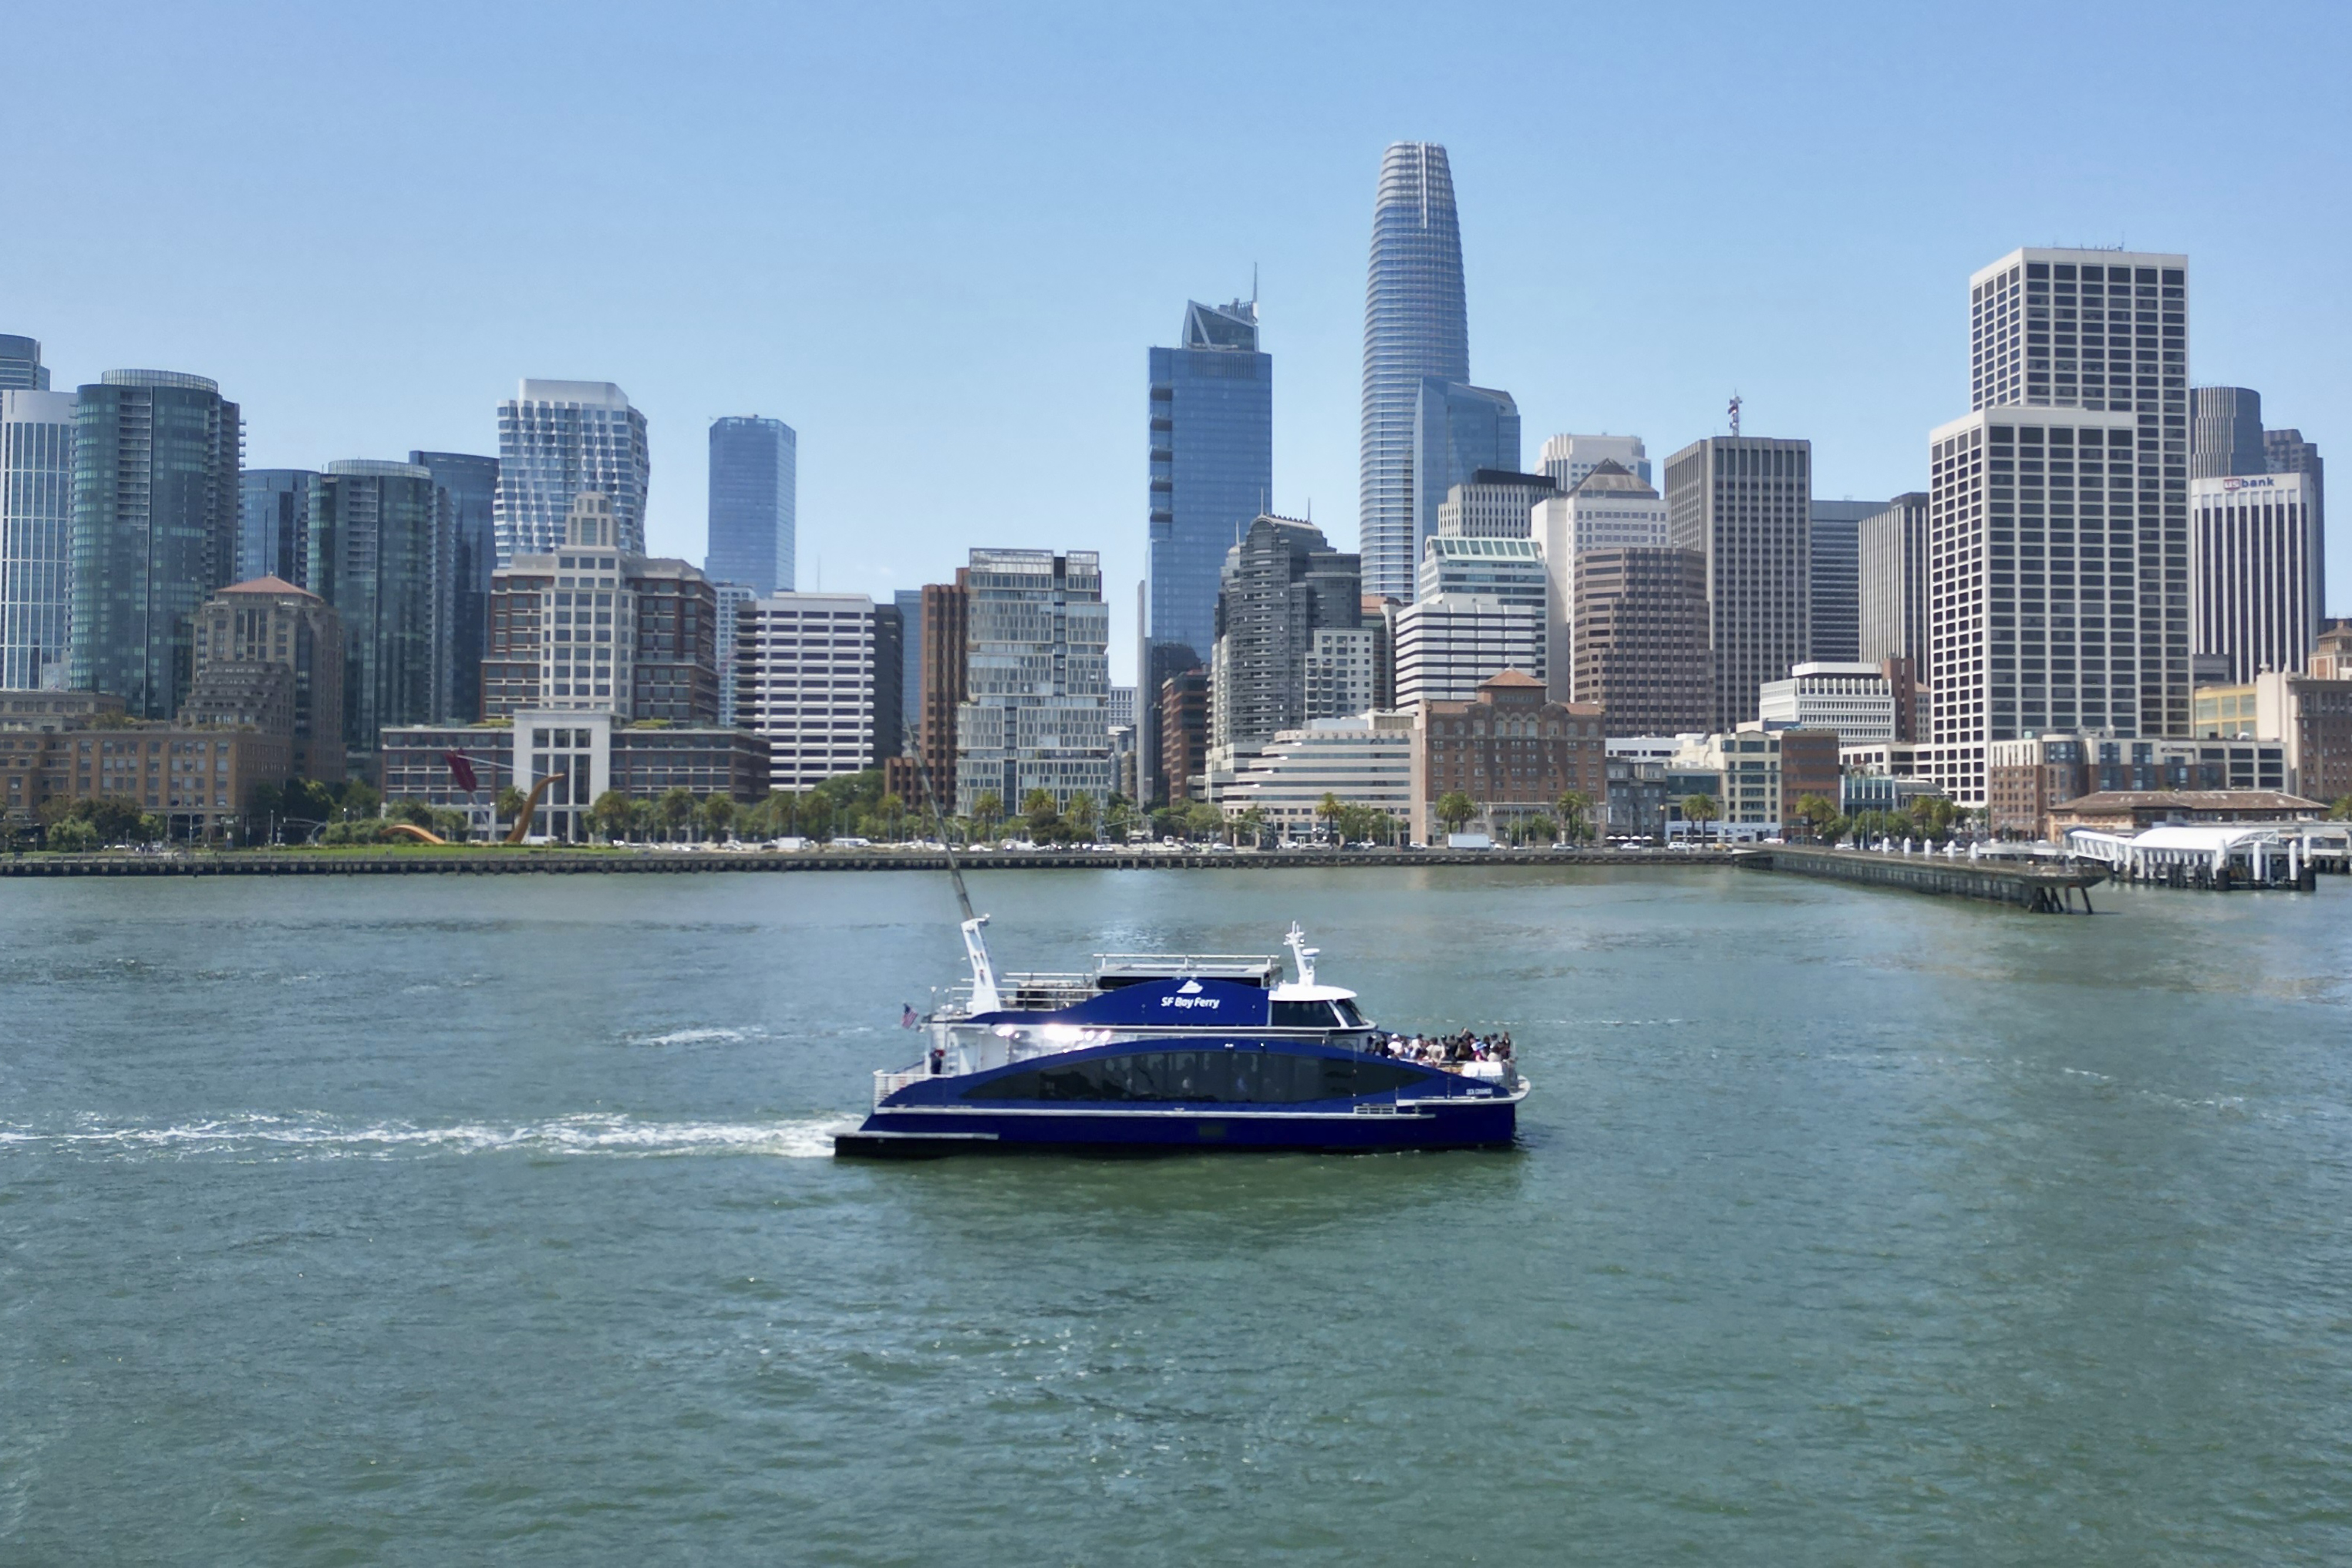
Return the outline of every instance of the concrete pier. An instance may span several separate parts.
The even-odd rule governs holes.
[[[1769,846],[1741,853],[1738,863],[1752,868],[1874,886],[2001,903],[2032,912],[2072,913],[2079,892],[2082,913],[2092,913],[2088,890],[2106,879],[2105,872],[2095,868],[1970,860],[1929,854],[1898,855],[1867,852]]]

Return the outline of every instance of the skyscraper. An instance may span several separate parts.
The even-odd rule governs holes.
[[[1526,538],[1533,537],[1533,521],[1542,504],[1558,493],[1555,484],[1548,476],[1481,468],[1474,471],[1468,480],[1451,486],[1439,510],[1437,528],[1432,537]],[[1423,540],[1424,560],[1428,540]]]
[[[2227,659],[2231,683],[2251,683],[2258,674],[2301,672],[2312,652],[2323,619],[2324,553],[2315,475],[2258,473],[2195,477],[2189,486],[2193,529],[2194,652]]]
[[[1601,462],[1613,462],[1648,485],[1653,483],[1652,471],[1642,437],[1624,435],[1559,434],[1545,440],[1537,468],[1552,478],[1563,495],[1572,490]]]
[[[165,720],[175,716],[191,681],[192,619],[209,595],[235,577],[237,555],[242,425],[237,404],[225,401],[210,379],[171,371],[128,370],[105,372],[100,382],[79,388],[76,430],[68,686],[121,695],[130,716]]]
[[[1760,684],[1785,678],[1795,664],[1811,658],[1811,448],[1806,440],[1733,436],[1706,438],[1668,458],[1666,493],[1671,546],[1700,551],[1706,562],[1712,668],[1712,730],[1727,732],[1757,716]]]
[[[1858,658],[1859,628],[1857,531],[1860,522],[1885,510],[1885,503],[1874,501],[1813,499],[1811,505],[1810,544],[1810,610],[1812,662],[1850,663]]]
[[[1319,529],[1304,521],[1266,516],[1255,519],[1242,539],[1229,550],[1222,570],[1212,668],[1209,768],[1213,775],[1229,772],[1242,758],[1254,754],[1278,731],[1304,724],[1307,663],[1318,629],[1359,630],[1361,610],[1359,556],[1334,550]]]
[[[877,711],[887,687],[895,702],[895,636],[884,649],[878,616],[897,613],[864,595],[782,592],[754,599],[740,613],[735,707],[740,726],[760,735],[769,745],[771,787],[786,791],[805,790],[830,778],[877,766],[886,755]]]
[[[924,663],[923,642],[925,619],[921,589],[895,591],[891,598],[899,616],[901,633],[900,737],[898,754],[908,756],[918,755],[918,740],[922,712],[921,684]]]
[[[1213,639],[1219,577],[1225,553],[1250,522],[1271,505],[1272,356],[1260,350],[1255,302],[1236,300],[1220,308],[1188,302],[1178,347],[1149,350],[1150,499],[1148,575],[1150,643],[1190,651],[1172,659],[1188,666],[1204,657]]]
[[[1893,658],[1909,659],[1913,673],[1926,671],[1928,648],[1928,495],[1912,491],[1895,497],[1884,508],[1857,526],[1858,661],[1875,664]]]
[[[39,340],[25,336],[0,334],[0,391],[48,391],[50,387],[50,371],[41,363]]]
[[[298,587],[306,583],[310,496],[317,473],[307,469],[244,469],[240,476],[237,559],[233,576],[240,581],[271,576]]]
[[[613,383],[524,379],[515,398],[499,405],[499,462],[494,502],[493,525],[498,567],[507,566],[518,553],[543,553],[562,548],[573,497],[583,492],[600,493],[612,500],[620,549],[643,554],[649,465],[646,421]]]
[[[2011,406],[2132,413],[2137,437],[2134,472],[2158,487],[2158,514],[2139,508],[2134,620],[2126,631],[2126,658],[2137,667],[2139,710],[2131,734],[2148,737],[2190,734],[2191,599],[2188,474],[2190,446],[2185,256],[2026,247],[1978,270],[1971,277],[1971,407],[1978,411]],[[2056,528],[2073,498],[2051,495],[2047,518]],[[2116,616],[2111,609],[2084,630],[2115,632]],[[1990,504],[2021,521],[2023,496],[2013,507],[1997,494]],[[1954,520],[1934,517],[1930,530],[1942,530]],[[2109,444],[2110,481],[2118,459]]]
[[[480,715],[480,663],[487,653],[491,583],[498,563],[495,529],[495,497],[499,469],[498,459],[485,455],[412,450],[408,462],[426,468],[446,494],[449,511],[450,693],[447,716],[452,720],[469,720]]]
[[[741,583],[762,596],[793,591],[795,586],[797,437],[793,428],[776,419],[731,415],[713,421],[709,434],[708,548],[704,570],[711,580]]]
[[[1426,540],[1439,531],[1444,500],[1454,486],[1472,483],[1479,471],[1517,472],[1520,449],[1520,421],[1515,402],[1507,392],[1425,377],[1416,393],[1412,456],[1414,490],[1412,544],[1415,571]]]
[[[1380,175],[1371,237],[1366,304],[1360,459],[1360,535],[1365,591],[1405,600],[1412,596],[1416,562],[1414,447],[1423,380],[1465,384],[1469,378],[1466,318],[1459,227],[1446,151],[1434,143],[1399,142],[1387,149]],[[1472,465],[1517,469],[1516,434],[1509,461]],[[1447,485],[1440,483],[1434,496],[1441,502]]]
[[[1088,551],[974,549],[966,576],[967,695],[956,716],[957,814],[969,815],[982,794],[994,793],[1005,813],[1017,812],[1031,792],[1043,790],[1062,809],[1076,793],[1086,792],[1099,809],[1114,785],[1107,724],[1108,623],[1097,554]]]
[[[450,716],[449,507],[429,468],[406,463],[357,459],[331,463],[311,486],[309,589],[337,612],[344,635],[344,743],[350,755],[373,755],[385,726],[438,723]]]
[[[2189,478],[2263,474],[2268,470],[2260,393],[2251,389],[2223,386],[2206,386],[2190,388]]]
[[[72,395],[36,390],[0,390],[0,688],[26,689],[64,684],[71,606],[71,540],[76,400]]]
[[[1670,735],[1707,728],[1713,717],[1706,564],[1701,552],[1654,546],[1602,545],[1578,552],[1572,563],[1572,603],[1564,618],[1575,627],[1572,672],[1549,683],[1557,701],[1564,687],[1573,692],[1572,701],[1601,706],[1607,735]]]
[[[1533,537],[1540,543],[1549,580],[1545,669],[1553,701],[1598,701],[1577,694],[1574,684],[1580,664],[1575,612],[1580,601],[1574,572],[1584,553],[1598,549],[1665,549],[1669,542],[1667,505],[1648,482],[1612,458],[1602,457],[1584,471],[1570,494],[1544,500],[1533,509]],[[1652,565],[1639,560],[1617,567],[1629,591],[1648,594]],[[1612,667],[1622,687],[1629,667],[1622,660]],[[1677,695],[1675,711],[1688,713],[1688,703]],[[1630,631],[1622,645],[1635,648]],[[1706,645],[1703,633],[1697,645],[1703,654]]]

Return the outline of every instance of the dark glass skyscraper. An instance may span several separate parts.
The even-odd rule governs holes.
[[[1416,392],[1411,453],[1413,499],[1409,539],[1410,558],[1416,574],[1426,539],[1438,531],[1439,511],[1453,486],[1468,484],[1479,469],[1517,472],[1521,448],[1521,422],[1515,402],[1507,392],[1431,378],[1423,379]],[[1413,597],[1410,587],[1402,597]]]
[[[1148,567],[1150,643],[1192,650],[1185,667],[1204,658],[1212,643],[1220,574],[1226,552],[1271,500],[1271,356],[1259,350],[1255,303],[1237,300],[1220,308],[1189,302],[1178,347],[1150,349],[1150,510]]]
[[[243,470],[240,481],[239,543],[233,580],[240,582],[271,575],[300,588],[307,582],[308,512],[310,485],[317,476],[313,471],[291,469]]]
[[[412,450],[408,462],[426,469],[446,495],[449,510],[449,562],[450,664],[448,713],[452,719],[470,719],[480,715],[480,666],[487,651],[491,581],[497,567],[493,508],[500,465],[495,456]]]
[[[1449,164],[1443,146],[1400,141],[1385,152],[1377,195],[1368,276],[1361,410],[1360,526],[1364,591],[1409,601],[1413,597],[1416,568],[1414,448],[1422,382],[1426,379],[1465,384],[1469,379],[1465,301],[1458,223]]]
[[[796,497],[796,433],[780,420],[739,415],[714,420],[709,434],[709,522],[705,575],[714,581],[741,583],[764,596],[795,590]]]
[[[333,462],[313,485],[310,504],[310,589],[336,610],[344,632],[344,739],[348,754],[373,753],[383,727],[441,722],[449,716],[448,501],[429,469],[417,465],[370,460]]]
[[[22,335],[0,334],[0,390],[47,391],[50,389],[50,371],[42,364],[39,340]]]
[[[224,400],[210,379],[173,371],[114,371],[79,389],[75,441],[68,685],[121,695],[131,717],[173,718],[192,678],[193,620],[201,606],[233,577],[237,562],[242,434],[238,406]]]

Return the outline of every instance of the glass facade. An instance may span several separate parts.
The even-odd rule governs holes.
[[[299,587],[307,582],[308,511],[310,486],[318,476],[313,471],[290,469],[244,470],[240,476],[238,548],[234,580],[241,582],[270,575]]]
[[[609,497],[618,526],[618,548],[642,555],[650,465],[646,422],[620,388],[611,383],[524,380],[515,399],[499,404],[499,455],[492,518],[498,567],[505,567],[519,554],[548,552],[562,546],[573,497],[586,491]]]
[[[48,391],[50,387],[50,371],[41,363],[39,341],[26,336],[0,334],[0,391]]]
[[[1464,384],[1469,377],[1465,306],[1458,221],[1445,149],[1432,143],[1400,142],[1386,150],[1378,190],[1369,265],[1364,340],[1360,477],[1360,533],[1366,591],[1404,600],[1412,596],[1418,547],[1414,463],[1422,385],[1426,379]],[[1517,468],[1516,433],[1508,462],[1481,465]],[[1430,507],[1431,527],[1446,486],[1441,483]]]
[[[446,722],[449,716],[449,505],[429,468],[404,463],[355,460],[331,464],[313,486],[310,505],[310,588],[339,613],[345,639],[343,725],[347,752],[373,753],[383,727]]]
[[[487,651],[491,580],[498,565],[494,520],[499,459],[485,455],[412,450],[409,463],[427,469],[446,496],[450,523],[450,694],[447,713],[453,717],[471,716],[480,712],[480,666]]]
[[[1860,659],[1859,525],[1886,510],[1886,502],[1824,499],[1811,500],[1809,551],[1811,658],[1815,662],[1847,663]]]
[[[233,577],[237,563],[241,422],[239,410],[207,378],[166,371],[118,370],[78,389],[68,685],[122,696],[130,716],[165,720],[175,716],[192,678],[193,619],[205,601]]]
[[[1148,575],[1150,643],[1190,649],[1195,663],[1212,644],[1219,578],[1226,551],[1269,503],[1271,490],[1272,357],[1259,350],[1255,303],[1236,300],[1219,308],[1189,303],[1180,346],[1150,350],[1150,515]]]
[[[1061,809],[1079,791],[1102,805],[1114,784],[1107,727],[1108,620],[1096,552],[977,549],[968,568],[967,700],[957,710],[957,812],[969,816],[982,794],[995,794],[1005,814],[1017,812],[1031,791],[1045,790]]]
[[[70,544],[76,401],[73,395],[26,390],[0,392],[0,688],[26,689],[63,684],[70,612]]]
[[[797,435],[792,427],[775,419],[744,416],[715,419],[709,433],[708,553],[703,570],[711,580],[743,584],[760,597],[795,590]]]
[[[1413,394],[1412,441],[1412,558],[1416,562],[1437,529],[1439,510],[1445,505],[1445,493],[1457,485],[1467,485],[1481,467],[1512,474],[1519,467],[1519,407],[1507,392],[1425,376]],[[1409,579],[1403,597],[1413,596]]]

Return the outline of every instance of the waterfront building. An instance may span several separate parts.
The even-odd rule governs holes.
[[[712,421],[708,438],[708,550],[703,571],[712,580],[744,584],[759,598],[795,589],[797,438],[794,429],[778,419],[733,415]]]
[[[41,361],[41,345],[37,340],[20,335],[0,334],[0,392],[15,391],[47,392],[50,390],[50,371]]]
[[[1384,152],[1376,201],[1367,283],[1360,432],[1360,530],[1366,590],[1402,600],[1411,596],[1421,542],[1414,530],[1418,490],[1414,455],[1423,379],[1466,383],[1470,372],[1458,215],[1445,149],[1431,142],[1398,142]],[[1476,465],[1517,469],[1517,450],[1507,462]]]
[[[2189,392],[2189,476],[2190,479],[2265,474],[2269,469],[2260,392],[2251,389],[2222,386],[2192,387]]]
[[[2324,549],[2315,476],[2258,473],[2192,478],[2189,488],[2193,538],[2192,562],[2194,650],[2225,659],[2229,680],[2250,681],[2258,671],[2300,671],[2307,661],[2324,615]]]
[[[2083,411],[2110,415],[2105,430],[2133,429],[2131,478],[2154,483],[2155,497],[2135,497],[2131,622],[2126,631],[2138,710],[2131,724],[2136,734],[2181,736],[2187,732],[2193,649],[2188,484],[2189,452],[2187,257],[2174,255],[2026,247],[1978,270],[1971,277],[1971,408],[1979,413],[2000,407]],[[2030,485],[2019,486],[2016,517],[2046,517],[2054,528],[2069,515],[2068,498],[2051,486],[2046,514]],[[2117,442],[2107,443],[2107,523],[2115,521]],[[2118,602],[2111,598],[2101,617],[2112,640]],[[1974,619],[1965,604],[1946,603],[1949,620]],[[2071,423],[2063,413],[2032,416],[2058,427]],[[1941,690],[1932,649],[1929,683]],[[2084,716],[2074,722],[2095,727],[2101,722]],[[2086,485],[2076,497],[2092,507]],[[2132,414],[2126,427],[2111,416]]]
[[[111,371],[77,392],[68,686],[121,694],[131,716],[162,720],[173,716],[187,693],[194,614],[210,594],[236,577],[243,423],[238,411],[209,379],[167,371]]]
[[[1303,727],[1278,732],[1259,753],[1248,759],[1219,796],[1217,804],[1229,820],[1255,809],[1286,839],[1312,838],[1328,826],[1319,813],[1326,799],[1384,812],[1402,822],[1411,816],[1416,727],[1413,716],[1391,711],[1310,719]]]
[[[71,395],[28,388],[0,391],[0,688],[60,687],[66,681],[70,624],[76,399]],[[28,340],[0,337],[0,361],[10,352],[10,344],[27,344],[36,368],[38,346]]]
[[[1531,531],[1541,545],[1549,580],[1549,612],[1547,632],[1547,667],[1553,695],[1559,700],[1595,700],[1579,696],[1571,690],[1577,657],[1573,613],[1576,603],[1576,570],[1582,552],[1604,549],[1665,549],[1670,538],[1664,500],[1642,478],[1610,457],[1601,457],[1584,471],[1568,495],[1543,499],[1534,509]]]
[[[2316,821],[2326,808],[2320,802],[2276,790],[2231,789],[2214,790],[2102,791],[2078,798],[2049,811],[2045,837],[2056,843],[2074,831],[2137,834],[2158,827],[2190,824],[2290,822]],[[2211,852],[2206,849],[2196,858],[2208,859]]]
[[[1786,819],[1783,807],[1781,740],[1779,733],[1759,728],[1683,737],[1669,765],[1670,775],[1695,774],[1711,776],[1717,781],[1715,789],[1683,791],[1710,794],[1717,802],[1717,817],[1708,831],[1711,837],[1747,841],[1779,834]],[[1681,820],[1681,795],[1668,802],[1675,821]]]
[[[407,461],[426,469],[445,494],[448,514],[450,628],[447,658],[451,684],[446,713],[453,718],[478,715],[481,710],[480,670],[487,653],[492,578],[499,563],[494,520],[499,460],[492,456],[412,449]]]
[[[1764,684],[1759,692],[1759,720],[1769,727],[1834,732],[1842,740],[1857,742],[1889,741],[1897,738],[1895,698],[1886,674],[1877,665],[1857,663],[1810,662],[1797,665],[1788,679]]]
[[[574,498],[584,492],[604,495],[613,505],[617,550],[642,555],[645,549],[645,515],[650,471],[646,421],[618,386],[605,382],[524,379],[515,397],[499,405],[499,455],[493,521],[498,567],[508,567],[520,555],[543,555],[562,549]]]
[[[1649,547],[1603,547],[1576,553],[1568,613],[1553,617],[1553,657],[1573,658],[1569,671],[1550,670],[1553,694],[1602,708],[1611,737],[1705,730],[1713,712],[1705,559],[1698,551]]]
[[[644,557],[618,548],[618,516],[610,497],[590,490],[574,497],[567,541],[559,550],[521,554],[494,574],[488,653],[482,666],[483,718],[498,718],[529,711],[605,712],[631,719],[709,725],[719,720],[717,590],[700,571],[681,559]]]
[[[446,497],[427,468],[405,463],[357,459],[331,463],[310,488],[309,558],[310,590],[334,610],[343,632],[343,743],[355,758],[373,753],[379,731],[388,726],[446,721],[451,692],[450,532]]]
[[[318,595],[276,577],[265,577],[226,587],[201,608],[194,624],[192,694],[181,716],[184,724],[196,713],[226,714],[260,695],[251,675],[260,668],[281,672],[285,704],[284,732],[290,747],[291,773],[320,782],[337,783],[346,777],[345,633],[336,609]]]
[[[1666,765],[1661,762],[1610,755],[1605,760],[1607,797],[1602,836],[1612,839],[1662,837],[1667,816]]]
[[[2300,794],[2333,803],[2352,796],[2352,671],[2332,679],[2285,672],[2266,672],[2255,675],[2256,736],[2283,743],[2288,788]]]
[[[1810,831],[1801,814],[1801,806],[1809,797],[1837,802],[1842,797],[1841,737],[1834,729],[1781,727],[1764,720],[1742,728],[1750,731],[1769,730],[1779,737],[1783,831]]]
[[[2177,617],[2166,611],[2166,505],[2154,486],[2137,486],[2141,460],[2158,461],[2157,445],[2141,446],[2138,416],[2131,411],[2000,409],[1970,414],[1932,433],[1929,720],[1931,773],[1943,791],[1964,807],[1984,805],[1988,745],[2047,730],[2099,729],[2127,738],[2165,734],[2168,682],[2181,676],[2179,731],[2188,730],[2186,582]],[[2180,648],[2167,647],[2176,622]]]
[[[1471,484],[1483,470],[1507,476],[1503,483],[1519,483],[1520,424],[1516,404],[1507,392],[1432,377],[1423,379],[1417,393],[1412,456],[1415,494],[1412,544],[1415,559],[1428,538],[1439,533],[1444,502],[1455,486]]]
[[[257,790],[287,779],[291,765],[285,730],[236,722],[221,726],[192,713],[168,723],[145,723],[128,716],[120,696],[98,692],[0,690],[0,810],[14,827],[31,826],[46,802],[110,797],[124,799],[163,821],[167,834],[177,841],[199,840],[229,832],[253,811]]]
[[[1376,706],[1376,671],[1377,633],[1370,628],[1354,629],[1320,628],[1315,631],[1307,654],[1304,679],[1305,716],[1308,722],[1361,715]]]
[[[1986,789],[1989,828],[1998,835],[2054,839],[2052,812],[2059,807],[2098,794],[2179,791],[2284,790],[2294,787],[2285,746],[2276,741],[2130,737],[2100,733],[2054,731],[1989,743]]]
[[[1533,516],[1539,506],[1556,494],[1556,486],[1547,476],[1517,474],[1496,469],[1475,469],[1469,481],[1450,487],[1440,507],[1436,535],[1447,537],[1522,539],[1533,537]]]
[[[898,613],[902,638],[900,702],[900,754],[911,758],[918,753],[922,708],[921,696],[924,663],[924,612],[921,589],[893,591],[892,601]],[[901,793],[901,798],[912,803],[922,798],[918,794]]]
[[[1152,799],[1173,804],[1193,799],[1207,770],[1210,699],[1209,672],[1204,665],[1168,676],[1160,686],[1159,706],[1160,744],[1155,754],[1161,772]]]
[[[1755,716],[1759,688],[1811,657],[1811,449],[1810,441],[1733,436],[1703,438],[1668,458],[1666,492],[1671,545],[1698,551],[1705,560],[1709,612],[1711,729],[1727,731]]]
[[[573,710],[522,711],[499,725],[394,727],[383,732],[381,758],[384,800],[465,810],[476,836],[487,836],[499,827],[495,800],[509,785],[528,795],[541,779],[557,776],[534,810],[531,834],[541,841],[579,843],[593,836],[590,809],[607,790],[641,801],[656,800],[674,789],[686,789],[699,799],[722,794],[743,807],[755,804],[769,793],[768,749],[760,737],[741,729],[635,724],[608,713]],[[452,754],[466,759],[478,788],[466,790],[448,764]]]
[[[1853,662],[1859,658],[1858,530],[1862,522],[1885,510],[1885,503],[1816,499],[1811,503],[1809,612],[1813,662]]]
[[[895,696],[897,682],[895,626],[884,628],[882,610],[866,595],[795,593],[755,599],[741,612],[738,635],[736,710],[741,726],[762,737],[769,747],[771,782],[776,790],[803,790],[833,777],[877,767],[883,755],[880,697],[886,685]]]
[[[1060,810],[1081,792],[1101,806],[1113,783],[1108,740],[1108,619],[1098,558],[1093,551],[974,549],[967,570],[967,698],[956,710],[956,813],[970,816],[981,795],[994,793],[1006,812],[1015,812],[1033,791],[1044,790]]]
[[[954,810],[958,715],[969,694],[969,568],[960,568],[950,583],[926,585],[921,591],[921,675],[915,751],[923,801],[935,803],[941,813]]]
[[[1268,515],[1255,518],[1241,540],[1228,551],[1222,571],[1211,667],[1211,773],[1223,776],[1282,730],[1298,727],[1307,718],[1306,679],[1318,630],[1360,630],[1361,594],[1359,556],[1332,549],[1324,535],[1311,524]]]
[[[236,576],[242,581],[270,576],[300,587],[307,580],[310,492],[317,472],[293,468],[242,469],[239,480],[239,522]]]
[[[1612,463],[1638,478],[1644,486],[1653,484],[1652,471],[1642,437],[1626,435],[1559,434],[1548,438],[1540,450],[1538,469],[1552,479],[1561,495],[1570,493],[1603,463]]]
[[[1149,519],[1147,565],[1149,643],[1182,649],[1180,664],[1189,667],[1212,645],[1222,567],[1226,552],[1253,519],[1270,508],[1272,482],[1272,360],[1261,348],[1255,300],[1235,300],[1220,308],[1189,301],[1176,347],[1149,350]]]
[[[1471,700],[1431,699],[1414,710],[1411,831],[1414,843],[1431,843],[1444,830],[1435,813],[1438,801],[1450,793],[1462,793],[1476,805],[1479,822],[1498,834],[1533,817],[1556,818],[1559,798],[1573,789],[1599,807],[1607,798],[1606,750],[1599,708],[1549,701],[1540,678],[1507,668],[1479,683]]]
[[[1928,496],[1922,491],[1901,494],[1856,526],[1857,659],[1867,664],[1899,658],[1909,660],[1914,670],[1926,669],[1928,646]]]

